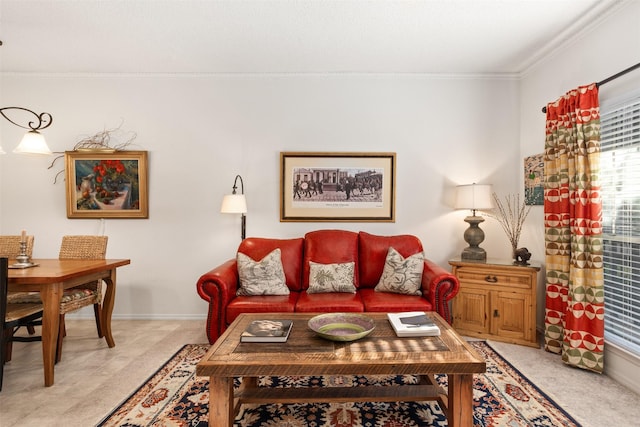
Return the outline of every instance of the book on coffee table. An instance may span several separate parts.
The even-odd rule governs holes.
[[[242,342],[286,342],[290,334],[293,324],[292,320],[271,320],[265,319],[252,321],[241,335],[240,340]]]
[[[387,313],[387,316],[395,332],[398,337],[440,336],[440,329],[434,321],[424,312],[402,312],[400,313]]]

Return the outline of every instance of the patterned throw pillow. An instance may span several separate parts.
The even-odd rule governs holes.
[[[410,295],[421,295],[421,283],[424,266],[424,257],[422,252],[412,255],[406,259],[391,246],[388,251],[383,272],[379,281],[375,288],[375,291],[405,294]]]
[[[310,272],[308,293],[327,293],[332,292],[355,293],[356,289],[354,283],[354,279],[355,263],[353,262],[338,264],[321,264],[310,261]]]
[[[237,291],[237,296],[266,295],[288,295],[290,292],[287,286],[283,267],[281,259],[281,252],[279,248],[276,248],[261,260],[257,261],[238,251],[237,258],[237,263],[240,282],[240,287]]]

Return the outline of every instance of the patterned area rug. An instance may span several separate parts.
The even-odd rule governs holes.
[[[101,421],[97,426],[196,426],[201,427],[208,426],[208,379],[195,376],[195,366],[208,350],[209,345],[186,345],[115,410]],[[399,402],[395,403],[353,403],[270,405],[243,405],[233,425],[244,427],[274,427],[278,426],[297,427],[374,427],[447,426],[446,419],[437,402]],[[541,426],[580,426],[576,421],[526,378],[485,342],[470,343],[487,360],[487,373],[474,376],[474,426],[493,427]],[[377,384],[401,384],[416,383],[416,378],[412,376],[383,376],[373,377],[351,376],[328,376],[324,377],[261,377],[258,385],[266,387],[292,387],[327,386],[347,387]],[[438,381],[445,389],[447,384],[446,375],[439,375]],[[236,379],[236,387],[241,383]]]

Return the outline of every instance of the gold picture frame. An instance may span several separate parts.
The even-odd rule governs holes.
[[[83,150],[65,152],[67,218],[148,218],[147,151]]]
[[[395,222],[395,191],[396,153],[384,152],[377,153],[331,152],[280,152],[280,222]]]

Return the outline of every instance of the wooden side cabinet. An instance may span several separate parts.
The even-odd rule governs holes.
[[[485,262],[462,261],[458,258],[448,261],[460,283],[460,291],[453,300],[453,326],[458,333],[471,337],[484,338],[524,345],[539,347],[536,334],[536,317],[537,273],[541,267],[535,263],[525,266],[514,265],[512,261],[490,259]]]

